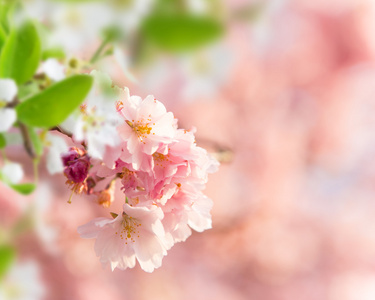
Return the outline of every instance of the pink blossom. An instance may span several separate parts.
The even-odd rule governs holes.
[[[148,166],[142,171],[136,171],[129,163],[125,163],[119,160],[116,163],[120,170],[123,185],[122,189],[128,198],[135,198],[139,201],[152,199],[163,206],[169,198],[170,199],[179,187],[186,184],[195,185],[198,190],[202,190],[207,180],[207,173],[214,171],[217,167],[218,162],[209,156],[205,150],[196,146],[193,133],[185,130],[178,130],[174,142],[169,145],[167,154],[156,152],[146,157],[147,162],[142,166]]]
[[[161,220],[164,215],[161,209],[155,205],[145,206],[133,207],[128,204],[123,204],[123,213],[118,215],[115,219],[102,218],[98,218],[84,225],[78,227],[78,232],[82,238],[96,238],[95,247],[96,253],[103,265],[109,263],[113,271],[116,267],[119,269],[133,268],[137,259],[143,271],[150,272],[161,266],[162,258],[167,254],[166,249],[165,233]]]
[[[117,104],[117,109],[125,122],[117,127],[121,140],[116,147],[107,146],[106,152],[111,164],[98,160],[91,160],[90,178],[100,178],[95,188],[101,202],[111,204],[113,195],[106,185],[119,177],[122,184],[121,190],[125,193],[126,201],[123,207],[124,212],[113,219],[101,218],[92,221],[78,228],[78,231],[83,238],[96,238],[95,251],[103,264],[110,263],[112,270],[116,268],[123,269],[134,267],[137,259],[144,271],[151,272],[161,265],[162,258],[176,242],[184,241],[191,234],[192,230],[201,231],[211,228],[211,215],[212,201],[201,192],[207,181],[207,174],[217,170],[218,162],[203,149],[197,146],[195,141],[194,130],[189,131],[177,128],[177,122],[172,113],[168,113],[163,105],[150,95],[144,100],[136,96],[130,97],[127,88],[125,100]],[[104,190],[98,189],[100,185]]]
[[[166,204],[162,206],[164,214],[162,222],[165,230],[168,249],[174,245],[174,243],[185,241],[191,234],[193,229],[200,232],[211,228],[212,224],[210,212],[212,208],[213,202],[199,191],[192,189],[189,191],[178,188],[177,192],[170,198]]]
[[[155,99],[153,96],[148,96],[143,100],[137,96],[130,96],[128,89],[125,89],[125,99],[118,104],[118,110],[124,119],[124,123],[117,128],[120,136],[126,143],[126,147],[131,155],[131,161],[135,169],[140,169],[147,155],[151,155],[161,148],[164,153],[166,150],[165,145],[172,142],[176,132],[176,122],[172,113],[167,111],[163,104]]]

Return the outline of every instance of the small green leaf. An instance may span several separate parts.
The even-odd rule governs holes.
[[[34,147],[35,153],[39,158],[43,153],[43,144],[39,136],[34,128],[30,127],[28,127],[28,130],[30,138]]]
[[[145,19],[141,29],[144,37],[153,42],[162,49],[169,51],[179,52],[194,49],[209,43],[220,37],[223,32],[223,25],[214,19],[208,17],[183,14],[171,14],[169,15],[155,15]]]
[[[5,78],[13,78],[18,84],[22,84],[29,80],[34,74],[38,67],[41,53],[41,46],[37,30],[32,22],[26,22],[19,28],[12,30],[2,50],[0,58],[0,77]]]
[[[92,77],[87,75],[75,75],[54,84],[43,91],[27,99],[16,107],[17,114],[19,120],[27,125],[31,126],[47,128],[58,125],[64,121],[82,102],[90,91],[93,81]]]
[[[16,1],[6,1],[2,0],[1,2],[0,0],[0,24],[3,28],[6,33],[10,32],[9,31],[10,26],[9,21],[11,18],[15,8]]]
[[[49,58],[64,59],[65,57],[65,53],[63,49],[61,48],[50,48],[45,50],[44,50],[42,54],[42,60],[46,60]]]
[[[22,184],[10,184],[9,186],[14,190],[20,193],[21,194],[26,195],[30,194],[34,191],[36,187],[35,184],[31,183],[26,183]]]
[[[22,101],[40,92],[40,82],[37,80],[32,80],[18,87],[18,99]]]
[[[110,213],[110,214],[114,220],[118,215],[118,214],[111,212]]]
[[[16,256],[16,252],[14,248],[8,245],[3,245],[1,246],[0,247],[0,278],[4,276],[7,272],[13,263],[14,261]]]
[[[6,140],[4,135],[0,133],[0,149],[4,148],[6,145]]]

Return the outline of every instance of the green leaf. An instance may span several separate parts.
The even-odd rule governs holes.
[[[145,38],[148,39],[164,50],[177,52],[195,49],[213,41],[222,35],[224,26],[214,19],[208,17],[183,14],[171,14],[169,15],[155,15],[146,19],[142,25],[141,30]]]
[[[103,40],[107,40],[109,42],[118,41],[122,39],[123,35],[123,33],[120,27],[116,26],[111,26],[104,28],[102,32]]]
[[[34,128],[30,127],[26,128],[28,129],[29,135],[31,140],[34,147],[35,154],[39,157],[43,154],[43,144],[39,136]]]
[[[64,59],[65,57],[65,53],[63,49],[61,48],[50,48],[45,50],[44,50],[42,54],[42,60],[46,60],[49,58]]]
[[[1,49],[2,49],[5,43],[7,38],[7,34],[4,29],[2,25],[1,24],[0,22],[0,52],[1,54]]]
[[[10,20],[14,11],[16,5],[16,1],[7,1],[2,0],[1,2],[0,0],[0,26],[3,27],[4,31],[7,33],[9,32],[10,24],[9,20]]]
[[[18,84],[22,84],[29,80],[34,74],[38,67],[41,53],[41,43],[36,28],[32,22],[26,22],[19,28],[12,30],[2,50],[0,58],[0,77],[5,78],[13,78]]]
[[[35,190],[36,186],[35,184],[31,183],[26,183],[22,184],[10,184],[9,186],[14,190],[20,193],[21,194],[26,195],[30,194]]]
[[[32,80],[18,87],[18,99],[22,101],[40,92],[40,82],[37,80]]]
[[[3,245],[1,246],[0,247],[0,278],[4,276],[7,272],[13,263],[14,261],[16,256],[16,252],[14,248],[8,245]]]
[[[6,140],[4,135],[0,133],[0,149],[4,148],[6,145]]]
[[[93,80],[91,76],[87,75],[75,75],[54,84],[43,91],[27,99],[16,107],[17,114],[19,120],[27,125],[31,126],[47,128],[58,125],[64,121],[82,102],[90,91]]]

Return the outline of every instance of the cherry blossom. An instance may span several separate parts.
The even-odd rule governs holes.
[[[98,218],[84,225],[78,227],[78,232],[82,238],[96,238],[95,247],[96,253],[103,265],[110,264],[112,271],[116,268],[120,269],[133,268],[137,260],[144,271],[151,272],[156,268],[161,267],[162,258],[167,254],[166,249],[165,233],[161,221],[163,214],[162,210],[154,205],[134,207],[124,203],[123,208],[123,212],[114,219],[102,218]]]
[[[118,103],[118,109],[124,120],[124,124],[118,127],[118,131],[121,138],[126,141],[127,149],[131,155],[132,162],[134,169],[140,169],[146,161],[146,157],[153,154],[160,148],[163,153],[167,152],[164,146],[172,142],[176,131],[176,126],[173,114],[171,112],[167,112],[165,106],[150,95],[143,100],[137,96],[129,96],[129,89],[125,89],[125,97],[122,101]]]

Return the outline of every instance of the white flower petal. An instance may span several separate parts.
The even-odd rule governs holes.
[[[64,139],[58,136],[57,136],[50,134],[47,137],[47,139],[51,144],[49,151],[47,155],[47,170],[48,170],[50,174],[61,173],[64,169],[64,167],[61,158],[61,154],[68,151],[68,147]]]
[[[15,184],[21,181],[24,175],[23,169],[21,165],[17,163],[9,162],[7,162],[1,170],[1,173],[5,180],[12,184]]]
[[[11,79],[0,79],[0,100],[6,101],[7,102],[11,102],[16,95],[18,90],[17,87],[16,83]]]
[[[17,117],[16,114],[15,110],[11,108],[3,108],[5,109],[0,109],[0,132],[4,132],[8,131],[16,120]],[[0,88],[1,90],[1,86]]]
[[[51,58],[45,61],[42,67],[43,70],[47,76],[51,79],[55,81],[59,81],[65,78],[64,66],[55,59]]]

